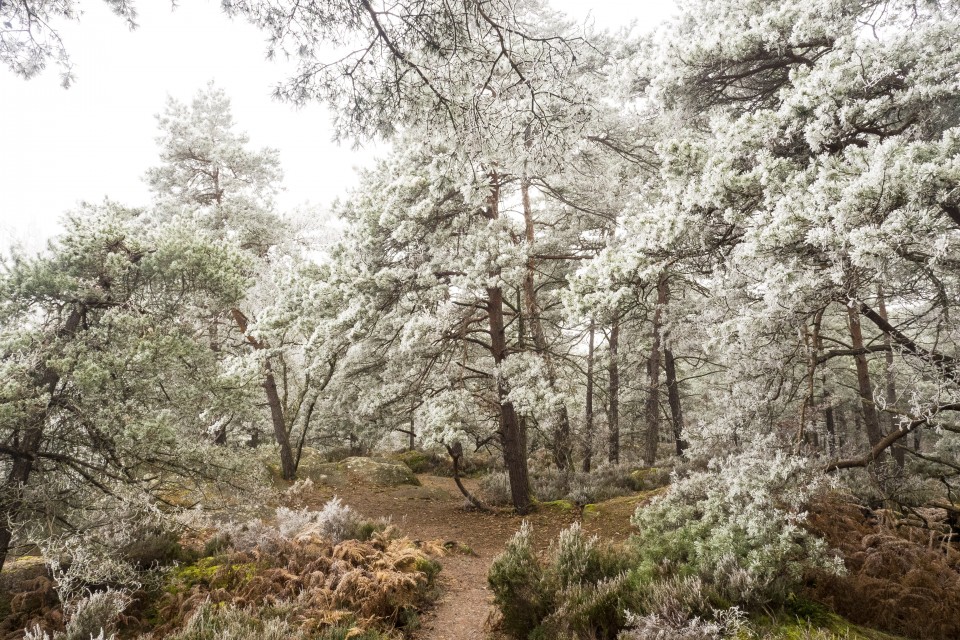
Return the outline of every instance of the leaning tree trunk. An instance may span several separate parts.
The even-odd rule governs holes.
[[[878,415],[873,398],[873,388],[870,380],[868,364],[864,348],[864,343],[858,309],[854,306],[848,306],[849,327],[851,338],[851,347],[859,353],[854,356],[856,368],[857,380],[865,431],[871,446],[876,446],[883,437]]]
[[[21,437],[13,439],[12,463],[10,471],[0,491],[0,571],[2,571],[12,543],[12,525],[23,509],[23,491],[27,484],[34,469],[34,463],[41,451],[44,437],[44,430],[61,378],[56,370],[47,366],[44,361],[34,367],[31,378],[36,382],[35,389],[47,395],[48,400],[42,410],[38,411],[24,431]],[[81,305],[77,305],[71,312],[64,324],[57,332],[57,338],[68,338],[74,335],[80,327],[84,312]]]
[[[608,384],[608,461],[613,464],[619,463],[620,442],[619,419],[619,389],[620,391],[618,352],[619,334],[619,315],[615,314],[613,318],[608,339],[609,357]]]
[[[646,408],[646,444],[644,456],[644,462],[649,467],[654,465],[657,457],[660,431],[660,391],[661,348],[664,308],[668,300],[669,291],[666,273],[660,275],[657,286],[657,297],[653,320],[651,350],[647,365],[647,369],[649,385]]]
[[[281,477],[285,480],[292,481],[296,478],[297,464],[294,457],[281,399],[278,390],[270,358],[265,356],[263,365],[264,377],[261,385],[265,392],[270,413],[275,439],[280,449]],[[238,327],[249,343],[258,351],[266,348],[265,344],[247,333],[249,323],[247,318],[239,309],[233,308],[231,312]]]
[[[529,191],[530,181],[526,173],[521,180],[521,198],[525,224],[525,237],[529,254],[526,263],[526,271],[523,281],[524,303],[525,311],[534,345],[545,366],[547,384],[552,391],[556,391],[558,377],[555,365],[540,317],[541,311],[538,301],[534,278],[537,264],[533,254],[533,247],[535,240],[535,229]],[[564,470],[570,467],[572,460],[571,430],[568,410],[566,404],[561,402],[554,410],[555,429],[553,435],[553,457],[558,469]]]

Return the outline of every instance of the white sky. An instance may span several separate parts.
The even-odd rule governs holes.
[[[287,210],[308,202],[324,206],[356,184],[354,167],[369,164],[377,151],[369,146],[358,151],[332,142],[328,114],[319,104],[298,109],[270,98],[271,89],[290,66],[264,61],[264,35],[243,21],[231,21],[220,12],[218,0],[189,0],[173,11],[165,0],[139,0],[139,28],[132,32],[100,2],[86,2],[80,23],[62,23],[60,31],[72,59],[76,80],[69,90],[62,89],[54,66],[28,82],[1,67],[0,73],[0,248],[16,242],[37,249],[59,230],[59,217],[81,201],[100,202],[105,196],[129,206],[147,205],[150,196],[140,176],[157,161],[155,114],[163,110],[167,94],[186,102],[211,79],[230,96],[236,126],[249,134],[254,147],[270,146],[278,149],[285,174],[281,208]],[[578,19],[591,13],[598,27],[618,28],[634,17],[645,31],[671,14],[673,1],[554,0],[554,4]]]

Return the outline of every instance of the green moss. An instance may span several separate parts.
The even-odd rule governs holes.
[[[541,507],[566,512],[575,510],[576,506],[572,501],[560,499],[562,500],[557,500],[537,503]]]
[[[411,450],[399,453],[394,456],[396,460],[404,464],[414,473],[423,473],[429,470],[431,462],[430,458],[423,452],[416,450]]]
[[[250,581],[258,571],[258,565],[251,563],[225,565],[216,557],[206,557],[192,564],[177,566],[171,573],[165,590],[170,593],[179,593],[187,591],[198,585],[204,585],[213,588],[226,587],[230,585],[244,584]]]

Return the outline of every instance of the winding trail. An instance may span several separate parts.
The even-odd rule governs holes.
[[[388,517],[412,540],[450,542],[469,547],[470,553],[450,553],[439,559],[443,568],[439,580],[442,591],[435,607],[421,615],[421,627],[415,635],[416,640],[482,640],[488,637],[488,619],[492,611],[492,595],[487,585],[487,574],[492,561],[503,549],[505,544],[520,527],[524,518],[505,511],[485,513],[464,509],[464,500],[451,478],[421,475],[422,487],[409,486],[385,488],[356,485],[318,488],[313,499],[323,501],[336,494],[346,503],[368,517]],[[544,509],[527,517],[533,526],[535,544],[544,549],[559,532],[577,520],[579,514],[572,510]],[[467,488],[473,492],[476,488],[474,482],[466,479]]]

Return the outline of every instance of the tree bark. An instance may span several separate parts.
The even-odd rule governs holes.
[[[653,319],[651,349],[647,364],[647,369],[649,386],[646,407],[646,443],[644,457],[645,464],[649,467],[655,465],[658,450],[660,431],[660,379],[663,317],[664,309],[669,297],[669,290],[667,277],[664,272],[659,278],[657,286],[657,296]]]
[[[862,352],[854,357],[855,361],[858,387],[865,430],[871,446],[875,447],[884,437],[880,426],[878,414],[873,399],[873,388],[870,380],[868,364],[865,353],[863,352],[864,344],[859,314],[857,307],[847,305],[852,348]]]
[[[525,428],[519,419],[512,403],[506,399],[508,392],[502,376],[497,375],[497,400],[500,416],[499,432],[505,465],[510,480],[512,501],[515,511],[521,515],[529,512],[531,503],[526,451],[526,439]],[[507,357],[507,348],[503,308],[503,291],[498,285],[486,288],[487,298],[487,310],[491,344],[491,354],[498,369]],[[499,218],[499,186],[498,177],[495,173],[491,175],[491,190],[485,214],[488,219],[495,220]],[[492,277],[500,274],[493,273]]]
[[[689,445],[684,438],[683,433],[685,428],[681,402],[674,355],[671,348],[664,347],[664,365],[668,395],[668,399],[671,415],[676,455],[681,457]]]
[[[884,355],[885,402],[888,409],[895,408],[897,402],[896,385],[893,367],[892,339],[888,333],[883,333],[883,343],[887,349]],[[900,426],[892,413],[888,411],[882,414],[886,434],[889,434]],[[901,469],[905,463],[905,452],[903,447],[898,441],[891,449],[894,460]],[[880,317],[887,322],[888,318],[882,285],[878,289],[878,310]],[[919,434],[919,429],[915,432]]]
[[[485,504],[472,494],[467,489],[463,484],[460,475],[460,470],[459,463],[463,453],[462,446],[459,442],[455,442],[452,446],[446,446],[447,451],[452,460],[453,476],[455,483],[462,494],[475,508],[481,511],[488,512],[491,510]]]
[[[608,341],[609,352],[608,389],[608,461],[613,464],[619,463],[620,442],[619,419],[619,390],[620,386],[619,377],[618,349],[620,325],[619,313],[615,313],[611,325]]]
[[[497,375],[497,395],[500,412],[500,435],[505,465],[510,481],[512,502],[518,514],[526,514],[530,508],[530,494],[525,441],[513,404],[506,399],[508,391],[501,376]],[[493,358],[498,367],[505,359],[507,352],[504,325],[502,290],[498,287],[491,287],[487,289],[489,323]]]
[[[594,417],[593,401],[594,397],[594,363],[595,341],[595,327],[592,321],[589,327],[588,340],[587,373],[586,386],[585,413],[584,454],[582,468],[583,472],[589,472],[592,466]]]
[[[10,471],[0,492],[2,499],[0,503],[0,572],[3,568],[12,542],[12,524],[24,508],[23,493],[33,471],[36,458],[41,451],[44,437],[44,428],[55,400],[57,389],[61,379],[59,373],[42,361],[33,369],[31,377],[35,382],[35,388],[42,393],[47,394],[48,399],[43,409],[37,412],[26,428],[22,436],[13,438],[16,452],[13,456]],[[80,327],[84,312],[82,306],[76,306],[71,312],[64,324],[57,332],[56,338],[68,338],[73,336]]]
[[[271,359],[265,356],[263,365],[264,377],[261,385],[265,392],[269,409],[276,442],[280,449],[281,477],[285,480],[292,481],[296,478],[297,465],[294,457],[281,401],[272,367]],[[247,318],[239,309],[233,308],[231,313],[240,331],[255,350],[264,350],[267,346],[247,333],[249,323]]]

